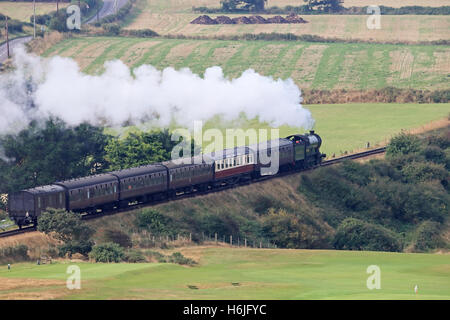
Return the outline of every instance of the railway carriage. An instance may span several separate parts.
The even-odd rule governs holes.
[[[213,167],[210,160],[206,161],[201,157],[195,157],[191,158],[186,158],[174,161],[163,162],[162,165],[166,167],[168,174],[168,188],[171,197],[179,193],[186,193],[198,190],[204,191],[208,189],[210,183],[213,179]]]
[[[12,218],[19,227],[31,223],[36,224],[41,212],[46,210],[47,208],[66,209],[66,201],[65,190],[63,187],[56,185],[48,185],[46,186],[36,187],[11,194],[8,198],[8,208],[10,217]]]
[[[110,172],[110,174],[118,178],[119,180],[119,187],[118,191],[119,195],[120,206],[124,206],[133,201],[144,202],[161,198],[168,189],[167,180],[167,170],[165,166],[157,164],[153,165],[147,165],[133,168]]]
[[[226,149],[222,151],[216,152],[209,155],[214,161],[214,180],[216,185],[224,184],[234,184],[241,180],[249,180],[254,176],[256,156],[254,152],[248,147],[238,147],[230,149]]]
[[[119,200],[119,181],[116,176],[109,174],[101,174],[92,176],[69,180],[55,183],[65,189],[66,199],[66,209],[75,212],[94,212],[98,209],[112,208],[114,204]]]

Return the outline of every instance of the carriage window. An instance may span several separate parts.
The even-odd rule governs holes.
[[[89,200],[90,196],[90,190],[88,190],[87,193],[87,197]]]

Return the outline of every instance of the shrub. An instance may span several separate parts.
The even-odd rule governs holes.
[[[402,133],[401,134],[391,139],[389,144],[386,149],[386,155],[389,157],[393,157],[397,155],[404,155],[418,152],[420,149],[420,141],[418,137],[414,135]]]
[[[93,241],[87,240],[84,240],[80,241],[71,241],[62,245],[58,247],[59,252],[59,256],[63,257],[67,254],[68,254],[70,258],[73,254],[78,253],[82,254],[82,255],[87,257],[91,251],[94,244]]]
[[[105,230],[104,238],[106,242],[110,242],[115,243],[119,245],[124,248],[131,248],[132,246],[132,242],[130,236],[123,232],[119,230],[118,230],[109,229]]]
[[[445,245],[445,243],[440,235],[440,224],[432,221],[425,221],[420,224],[415,233],[414,242],[414,251],[425,251],[441,247]]]
[[[103,28],[109,35],[113,35],[116,36],[120,34],[121,28],[119,24],[115,23],[106,23],[108,24],[103,24]]]
[[[129,250],[131,251],[126,252],[124,256],[123,260],[130,263],[137,263],[146,262],[146,260],[142,253],[138,251],[133,250]]]
[[[427,146],[422,152],[426,160],[434,162],[438,164],[445,164],[446,162],[446,155],[444,151],[440,147],[431,145],[432,146]]]
[[[138,227],[143,228],[148,230],[154,234],[173,234],[177,232],[171,226],[172,220],[154,209],[150,208],[151,209],[144,209],[138,214],[136,219]]]
[[[298,214],[290,213],[283,209],[276,211],[274,209],[270,209],[268,215],[264,217],[263,228],[264,235],[277,245],[278,247],[287,248],[324,248],[329,247],[328,231],[311,219],[306,215],[299,216]]]
[[[193,265],[197,263],[193,260],[184,256],[179,252],[174,252],[172,255],[167,257],[167,262],[172,263],[174,263],[182,265]]]
[[[410,182],[421,182],[433,180],[437,180],[441,181],[445,180],[448,176],[448,172],[443,165],[432,163],[417,162],[413,162],[404,166],[401,171],[404,177],[405,181]]]
[[[12,246],[10,247],[0,248],[0,263],[8,263],[22,261],[27,261],[31,258],[28,255],[28,247],[25,245],[19,244],[21,245]]]
[[[58,240],[65,242],[69,242],[75,240],[88,240],[94,232],[94,230],[84,223],[81,219],[81,215],[76,213],[66,211],[62,209],[57,209],[49,208],[38,217],[38,226],[37,230],[46,234],[52,234]]]
[[[402,246],[395,233],[388,229],[378,225],[372,224],[353,218],[346,218],[340,225],[337,230],[334,240],[334,248],[341,250],[356,250],[379,251],[401,251]]]
[[[96,245],[92,250],[89,255],[89,257],[97,262],[103,262],[107,263],[112,262],[119,262],[123,260],[125,256],[123,249],[119,245],[115,243],[106,243],[104,244]]]

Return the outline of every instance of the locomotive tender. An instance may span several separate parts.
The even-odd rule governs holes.
[[[278,152],[279,159],[279,171],[286,171],[298,169],[305,169],[320,164],[325,155],[320,153],[320,147],[323,141],[313,130],[303,135],[296,134],[288,137],[243,147],[237,147],[189,159],[188,163],[173,161],[158,163],[75,179],[57,182],[51,185],[33,188],[10,194],[8,198],[8,211],[11,218],[19,227],[32,223],[36,225],[39,215],[48,208],[63,209],[68,211],[94,213],[99,210],[103,211],[126,207],[133,203],[145,203],[163,199],[171,199],[181,194],[208,190],[257,178],[264,174],[262,169],[268,166],[260,155],[269,155]]]

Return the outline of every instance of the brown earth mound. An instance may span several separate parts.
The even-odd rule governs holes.
[[[256,24],[265,24],[267,23],[266,19],[262,18],[264,17],[258,16],[250,16],[249,19],[251,22],[251,23]]]
[[[272,17],[266,19],[259,15],[249,17],[243,16],[232,18],[225,16],[219,16],[213,19],[207,15],[203,15],[198,17],[189,23],[194,24],[202,24],[206,25],[225,24],[265,24],[270,23],[275,24],[298,23],[308,23],[304,19],[300,17],[295,14],[291,14],[284,18],[280,15]]]
[[[266,19],[267,23],[271,23],[280,24],[288,23],[288,21],[284,18],[278,15],[278,16],[271,17]]]
[[[219,24],[235,24],[235,22],[230,18],[226,16],[220,16],[216,17],[215,21]]]
[[[289,23],[307,23],[307,21],[295,14],[290,14],[284,19]]]
[[[192,24],[202,24],[209,25],[218,24],[218,22],[211,18],[207,15],[202,15],[190,22]]]
[[[242,17],[238,17],[231,19],[233,20],[235,24],[252,24],[252,22],[249,18],[245,16],[240,16]]]

